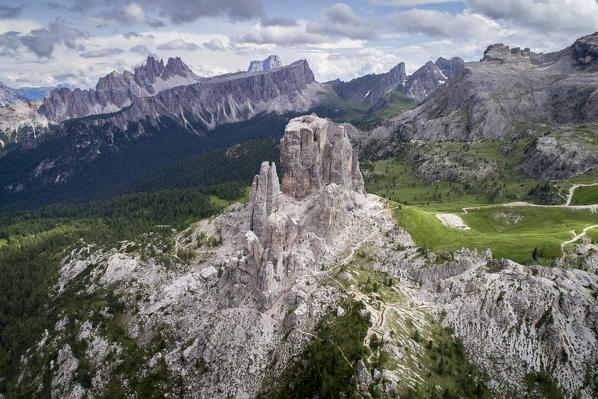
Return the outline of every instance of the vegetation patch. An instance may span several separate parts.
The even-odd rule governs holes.
[[[573,196],[571,201],[571,205],[587,205],[598,204],[598,185],[593,186],[583,186],[576,188]]]
[[[442,225],[435,215],[424,209],[413,206],[403,206],[394,212],[399,224],[406,228],[418,246],[427,248],[435,252],[444,250],[453,251],[463,248],[476,249],[480,251],[490,248],[494,256],[508,258],[521,263],[531,263],[535,254],[536,263],[551,264],[562,255],[560,246],[563,242],[572,238],[572,230],[579,232],[589,225],[598,224],[598,214],[593,214],[588,210],[579,210],[563,208],[519,207],[490,207],[468,210],[466,214],[459,214],[471,230],[454,231]]]
[[[370,325],[368,318],[359,314],[364,308],[363,303],[348,299],[341,305],[347,312],[342,316],[331,314],[323,318],[318,324],[315,330],[316,338],[307,346],[296,361],[291,361],[280,380],[270,391],[262,394],[260,398],[292,398],[303,399],[307,397],[318,397],[324,399],[338,398],[341,391],[352,397],[357,396],[354,366],[359,359],[365,359],[369,354],[369,350],[363,343]]]

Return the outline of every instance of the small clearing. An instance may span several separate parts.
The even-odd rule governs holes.
[[[453,214],[436,214],[436,216],[441,222],[441,223],[447,227],[452,228],[465,230],[469,230],[471,228],[466,225],[462,218],[460,216]]]

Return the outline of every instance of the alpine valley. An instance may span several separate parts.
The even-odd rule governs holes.
[[[438,57],[408,75],[403,61],[385,73],[365,75],[348,81],[317,82],[306,59],[286,64],[276,55],[249,63],[249,70],[201,78],[178,57],[165,61],[152,56],[132,71],[108,73],[89,89],[67,87],[14,89],[0,86],[0,398],[110,398],[594,398],[598,397],[598,32],[581,38],[562,50],[544,54],[498,44],[489,45],[478,61]]]

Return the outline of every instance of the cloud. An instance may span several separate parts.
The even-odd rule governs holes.
[[[157,47],[158,50],[164,50],[171,51],[173,50],[192,51],[202,48],[194,43],[193,43],[180,39],[176,39],[165,43],[158,46]]]
[[[20,43],[36,54],[39,57],[50,57],[56,45],[60,44],[64,44],[67,48],[72,49],[81,48],[81,46],[77,46],[77,42],[81,39],[87,38],[87,35],[77,29],[69,27],[59,22],[54,22],[46,28],[32,30],[30,34],[18,37]]]
[[[129,50],[131,52],[139,54],[144,55],[144,56],[150,54],[151,52],[147,47],[141,44],[131,47]]]
[[[222,43],[222,41],[216,38],[217,39],[213,39],[208,42],[203,43],[203,46],[208,49],[215,51],[222,51],[226,50],[226,46]]]
[[[240,35],[237,39],[239,43],[272,44],[283,46],[293,46],[309,44],[321,45],[333,38],[347,38],[353,40],[367,40],[376,38],[378,27],[375,21],[368,21],[355,14],[349,6],[343,3],[337,3],[318,14],[316,22],[299,21],[293,20],[294,24],[284,24],[284,21],[275,21],[263,20],[247,32]]]
[[[367,21],[355,14],[349,6],[343,3],[337,3],[326,9],[317,17],[318,22],[309,24],[307,27],[308,32],[323,34],[328,36],[345,37],[352,39],[363,39],[367,40],[376,38],[378,27],[376,21]]]
[[[0,47],[2,47],[2,51],[0,52],[0,56],[13,56],[18,48],[20,47],[19,34],[18,32],[10,31],[0,35]]]
[[[249,20],[261,17],[265,15],[264,9],[260,0],[159,0],[163,5],[161,15],[165,16],[175,23],[181,23],[192,22],[202,17],[224,17],[233,21],[240,21]]]
[[[297,26],[297,22],[295,19],[285,16],[275,16],[271,17],[265,17],[261,19],[261,26],[265,27],[276,26],[286,27],[293,26]]]
[[[94,58],[107,57],[123,53],[125,51],[119,48],[105,48],[103,49],[102,49],[90,51],[80,54],[81,57],[86,58]]]
[[[3,5],[0,4],[0,19],[12,19],[17,17],[21,14],[23,6],[12,7]]]
[[[269,44],[273,44],[281,46],[290,46],[308,44],[313,44],[322,42],[326,39],[320,34],[316,34],[311,32],[307,32],[305,22],[303,21],[296,26],[268,26],[264,27],[259,24],[255,26],[250,30],[240,35],[237,39],[238,43]]]
[[[444,3],[455,2],[455,0],[369,0],[370,3],[376,5],[390,6],[399,7],[405,7],[422,5],[427,4],[437,4]]]
[[[466,3],[472,11],[486,16],[495,20],[502,20],[510,24],[520,27],[548,33],[558,31],[592,33],[598,29],[598,1],[594,0],[546,0],[542,1],[532,0],[503,0],[499,2],[492,0],[466,0]]]
[[[56,81],[61,82],[63,82],[69,80],[76,79],[77,77],[77,75],[73,73],[67,73],[63,74],[59,74],[53,75],[53,77]]]
[[[164,23],[158,20],[150,19],[143,8],[137,3],[130,3],[118,8],[100,14],[100,17],[108,21],[121,23],[131,25],[144,25],[154,27],[159,27],[164,26]]]
[[[492,36],[502,28],[496,22],[478,14],[461,13],[454,15],[450,13],[432,10],[412,9],[403,12],[390,14],[386,21],[395,28],[400,31],[411,33],[422,33],[430,36],[452,38],[481,38]]]

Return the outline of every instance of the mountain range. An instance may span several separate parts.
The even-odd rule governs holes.
[[[160,134],[175,130],[197,144],[195,151],[218,148],[217,139],[210,133],[219,127],[251,120],[274,121],[281,115],[291,116],[312,110],[339,121],[374,120],[374,130],[356,130],[352,136],[364,156],[373,159],[395,155],[402,143],[412,140],[443,141],[474,141],[510,137],[535,137],[534,143],[527,148],[522,168],[530,175],[544,178],[567,177],[592,170],[598,164],[593,145],[579,146],[587,137],[579,133],[579,124],[595,121],[597,113],[595,60],[596,34],[579,39],[565,50],[547,54],[535,54],[530,51],[498,45],[489,46],[480,62],[464,62],[459,58],[438,58],[435,63],[429,62],[410,75],[406,74],[404,63],[400,63],[387,73],[360,77],[348,82],[337,81],[318,83],[305,59],[282,67],[278,56],[267,57],[259,71],[233,73],[207,78],[199,78],[178,58],[170,58],[166,64],[151,57],[133,72],[112,73],[100,79],[94,89],[85,90],[62,88],[51,91],[41,105],[33,103],[1,109],[5,116],[2,120],[3,144],[21,142],[18,148],[13,147],[0,161],[0,185],[6,198],[31,196],[30,190],[57,190],[96,160],[117,155],[127,165],[125,146],[132,151],[137,140],[153,141]],[[183,149],[172,152],[173,161],[189,154]],[[566,150],[552,151],[554,141]],[[245,139],[266,137],[255,132]]]

